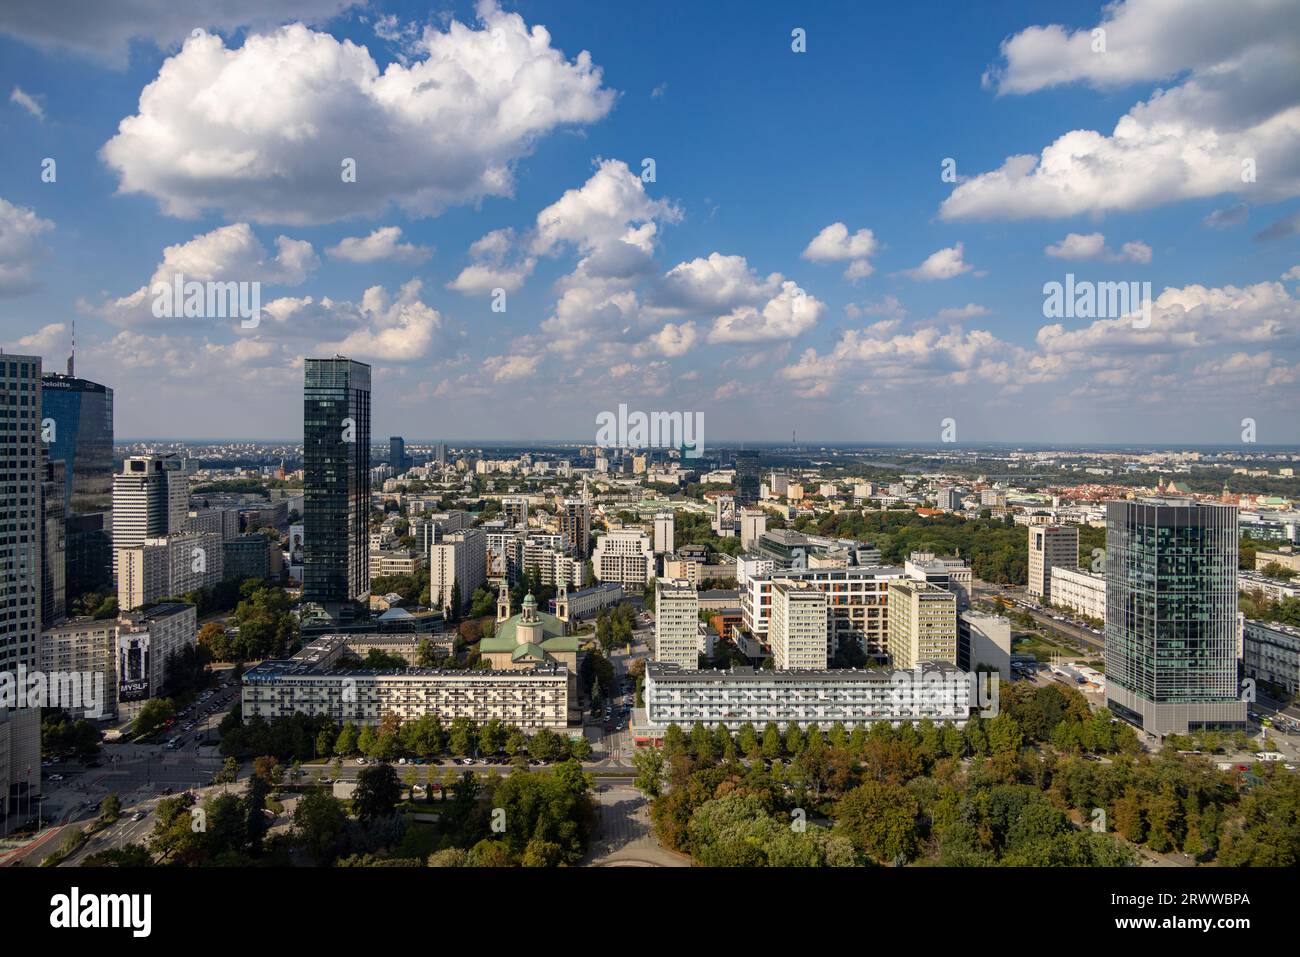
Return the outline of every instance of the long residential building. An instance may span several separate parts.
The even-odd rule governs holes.
[[[1069,609],[1089,618],[1104,622],[1106,614],[1106,575],[1092,573],[1082,569],[1058,566],[1051,569],[1050,604]]]
[[[1243,645],[1243,666],[1245,675],[1259,682],[1273,686],[1274,691],[1290,696],[1300,695],[1300,628],[1273,622],[1248,619],[1244,622]]]
[[[493,720],[526,730],[564,730],[568,717],[568,668],[552,662],[521,670],[450,670],[422,669],[329,672],[296,660],[273,660],[261,663],[243,675],[241,699],[243,720],[288,718],[297,713],[327,717],[336,722],[374,725],[390,713],[405,722],[432,714],[445,725],[462,716],[480,724]]]
[[[178,596],[217,584],[224,579],[224,547],[219,535],[211,532],[182,532],[155,538],[148,538],[135,547],[117,549],[118,581],[118,603],[120,611],[130,611],[165,597]]]
[[[638,745],[660,740],[671,723],[688,730],[698,721],[711,728],[721,723],[732,731],[749,722],[759,730],[770,721],[783,728],[791,722],[805,729],[816,722],[824,731],[838,721],[850,728],[880,721],[895,722],[928,720],[961,724],[969,717],[971,697],[967,676],[950,664],[924,663],[920,669],[909,672],[849,669],[771,671],[739,666],[730,670],[686,669],[674,664],[652,662],[647,665],[644,692],[645,710],[637,710],[632,728]]]

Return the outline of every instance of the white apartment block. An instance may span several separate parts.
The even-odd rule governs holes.
[[[1089,618],[1104,621],[1106,616],[1106,580],[1104,575],[1072,567],[1058,566],[1052,568],[1050,574],[1050,601],[1052,605],[1069,609]]]
[[[240,516],[238,508],[206,508],[189,511],[184,528],[185,531],[212,532],[220,535],[222,542],[240,536]]]
[[[769,634],[775,668],[779,670],[800,669],[824,669],[827,665],[827,605],[825,593],[806,581],[780,579],[774,582],[772,590],[772,610]]]
[[[1238,586],[1240,590],[1254,594],[1268,601],[1280,601],[1286,598],[1300,597],[1300,580],[1287,581],[1270,578],[1260,573],[1247,571],[1238,571]]]
[[[193,591],[218,584],[224,578],[224,556],[222,538],[216,532],[182,532],[161,537],[145,539],[139,546],[116,549],[118,572],[118,603],[120,611],[130,611],[163,598],[180,596]]]
[[[884,661],[888,653],[888,591],[890,582],[904,578],[904,571],[896,566],[809,569],[771,569],[766,574],[752,573],[740,588],[743,627],[756,639],[768,643],[772,603],[772,590],[775,580],[807,581],[826,593],[828,610],[827,655],[833,658],[845,641],[857,642],[869,657]]]
[[[615,530],[598,537],[592,559],[594,573],[597,581],[619,583],[632,592],[641,592],[654,577],[655,561],[652,538],[642,529],[632,528]]]
[[[567,668],[554,662],[538,665],[534,670],[457,670],[413,669],[390,672],[364,671],[329,673],[295,660],[265,661],[243,675],[241,698],[243,720],[287,718],[297,713],[325,716],[338,723],[377,724],[385,715],[395,715],[404,722],[432,714],[446,726],[456,718],[465,717],[480,725],[494,719],[520,729],[562,731],[567,726],[569,677]]]
[[[815,723],[824,731],[837,722],[849,728],[885,721],[892,723],[926,720],[963,724],[969,717],[971,702],[970,687],[964,675],[951,666],[931,665],[922,668],[923,680],[900,680],[897,671],[851,669],[770,671],[739,667],[727,671],[687,669],[654,661],[646,667],[644,719],[638,709],[633,731],[638,743],[660,739],[672,723],[688,731],[697,721],[710,728],[720,723],[733,730],[749,722],[759,731],[770,721],[782,729],[790,722],[804,729]]]
[[[673,663],[685,668],[695,668],[698,663],[698,649],[699,599],[695,587],[685,580],[663,578],[658,580],[655,592],[655,661]]]
[[[466,528],[452,533],[440,535],[437,543],[431,545],[429,551],[430,602],[433,607],[450,607],[457,590],[462,609],[467,607],[475,590],[487,581],[487,560],[486,537],[481,529]]]
[[[1293,696],[1300,693],[1300,629],[1284,624],[1247,619],[1244,624],[1243,637],[1243,668],[1246,676],[1285,690],[1286,694]]]
[[[1257,550],[1255,554],[1255,570],[1259,571],[1271,564],[1277,564],[1284,568],[1296,572],[1300,572],[1300,551],[1296,551],[1291,547],[1277,550]]]
[[[1063,525],[1029,525],[1028,530],[1028,594],[1052,603],[1051,586],[1051,572],[1054,567],[1078,568],[1078,527]]]
[[[671,555],[674,550],[675,517],[672,511],[657,513],[654,517],[654,552],[659,555]]]
[[[418,552],[411,550],[383,550],[371,550],[368,555],[369,573],[371,579],[384,576],[413,576],[423,567],[424,559]]]
[[[956,594],[927,582],[901,579],[890,583],[888,609],[888,650],[891,662],[896,668],[910,669],[925,661],[941,661],[955,664],[958,660]]]

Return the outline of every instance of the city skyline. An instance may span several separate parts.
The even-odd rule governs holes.
[[[769,442],[938,445],[950,419],[956,443],[1249,446],[1246,423],[1259,447],[1300,443],[1300,251],[1300,97],[1291,83],[1300,13],[1289,4],[1259,2],[1248,17],[1216,3],[1007,4],[988,10],[862,10],[848,3],[795,12],[772,7],[696,12],[683,30],[672,18],[628,17],[595,4],[449,4],[434,12],[411,2],[287,1],[256,11],[237,3],[197,25],[190,14],[41,19],[22,2],[0,11],[0,161],[13,173],[0,193],[0,347],[61,369],[77,322],[78,374],[115,390],[116,435],[194,440],[243,428],[246,441],[295,440],[304,360],[339,353],[374,367],[374,434],[444,441],[449,430],[487,442],[593,442],[601,411],[685,409],[707,420],[706,444]],[[156,292],[187,281],[252,285],[261,311],[253,318],[167,318]],[[1072,295],[1054,312],[1049,287],[1097,289],[1090,309]]]

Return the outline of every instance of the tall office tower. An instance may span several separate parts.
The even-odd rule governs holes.
[[[66,616],[67,603],[66,580],[66,526],[64,506],[65,464],[62,460],[50,461],[43,450],[42,510],[43,528],[42,563],[42,629],[58,625]]]
[[[698,594],[694,586],[684,579],[660,578],[657,583],[655,599],[655,661],[673,663],[685,669],[696,669],[699,662],[699,605]]]
[[[560,518],[561,531],[564,541],[564,546],[577,558],[590,558],[591,511],[590,505],[582,499],[568,498],[563,503]]]
[[[430,604],[435,607],[451,608],[454,614],[468,607],[475,590],[484,584],[487,578],[487,538],[481,528],[468,528],[441,535],[437,543],[429,546],[429,572]],[[453,607],[458,600],[460,607]]]
[[[757,502],[760,496],[761,476],[758,453],[741,451],[736,453],[734,458],[736,493],[735,497],[737,506],[751,505]]]
[[[0,620],[0,672],[15,673],[20,665],[32,670],[38,668],[42,610],[42,562],[44,517],[42,511],[42,395],[41,358],[32,356],[0,355],[0,406],[7,410],[0,421],[0,542]],[[8,828],[36,814],[34,799],[40,792],[40,708],[7,708],[0,705],[0,804]]]
[[[173,456],[142,455],[128,457],[123,464],[123,471],[113,477],[113,540],[114,548],[113,567],[116,575],[120,550],[137,547],[149,538],[155,538],[183,530],[188,520],[187,480],[178,460]]]
[[[520,497],[507,497],[502,499],[502,509],[503,515],[508,528],[527,527],[528,509],[528,499]]]
[[[940,661],[954,664],[958,661],[956,595],[947,589],[922,581],[915,581],[906,578],[890,581],[888,589],[888,648],[892,663],[897,668],[910,669],[925,661]]]
[[[767,514],[759,509],[743,508],[740,513],[739,522],[739,530],[742,546],[747,551],[755,547],[760,537],[766,532],[767,522]]]
[[[772,584],[772,608],[769,633],[774,665],[777,670],[802,669],[826,669],[828,661],[828,622],[826,593],[806,581],[792,580],[778,580]]]
[[[670,511],[656,513],[654,517],[654,553],[661,555],[670,555],[674,550],[675,514]]]
[[[50,460],[63,460],[66,469],[63,507],[65,518],[66,592],[70,599],[111,586],[113,565],[112,514],[114,425],[113,420],[114,393],[111,388],[72,375],[72,362],[69,358],[69,374],[47,373],[42,376],[43,416],[50,427],[45,430]]]
[[[404,439],[400,436],[392,436],[389,440],[389,465],[395,473],[405,472],[407,460],[404,445]]]
[[[369,595],[368,537],[370,502],[370,436],[371,366],[342,357],[305,360],[304,415],[304,523],[303,600],[319,605],[335,621],[349,621],[359,617],[360,603]]]
[[[446,444],[439,442],[436,447],[436,461],[437,465],[440,469],[446,467],[448,450]]]
[[[1051,603],[1051,570],[1055,567],[1077,568],[1079,559],[1078,546],[1078,526],[1041,525],[1030,525],[1028,529],[1028,593],[1042,599],[1044,603]]]
[[[1230,505],[1198,503],[1188,498],[1171,497],[1107,502],[1106,549],[1106,669],[1107,705],[1115,714],[1153,734],[1245,728],[1247,710],[1239,689],[1238,595],[1237,580],[1239,540],[1237,508]]]

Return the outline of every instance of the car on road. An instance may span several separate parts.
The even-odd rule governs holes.
[[[137,823],[144,820],[146,816],[145,812],[139,811],[132,816],[131,820]]]

